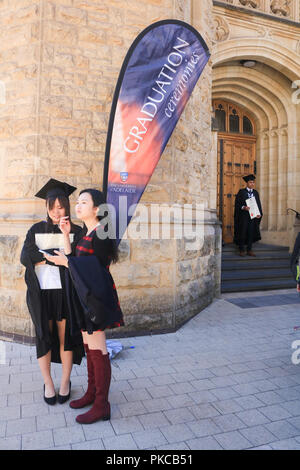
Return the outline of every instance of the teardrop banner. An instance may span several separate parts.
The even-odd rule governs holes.
[[[103,180],[103,190],[107,203],[114,207],[116,239],[119,243],[132,217],[134,210],[142,195],[195,86],[210,56],[207,45],[197,30],[185,22],[171,19],[157,22],[152,24],[139,34],[129,49],[122,66],[113,98],[107,136]]]

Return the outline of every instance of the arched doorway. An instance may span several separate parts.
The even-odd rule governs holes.
[[[213,75],[212,94],[213,100],[224,100],[235,104],[250,113],[255,123],[257,172],[256,186],[260,194],[264,214],[261,224],[262,241],[267,244],[293,247],[295,231],[294,227],[295,217],[291,211],[287,215],[287,209],[292,208],[300,212],[299,188],[300,128],[300,108],[298,102],[298,89],[295,88],[300,72],[299,55],[294,50],[283,45],[281,41],[264,38],[252,38],[247,36],[218,42],[213,46]],[[244,60],[252,60],[254,65],[250,68],[245,66]]]
[[[222,221],[222,232],[223,242],[228,243],[233,243],[234,227],[233,219],[234,215],[234,205],[235,197],[242,185],[242,176],[251,173],[256,173],[256,131],[254,121],[248,112],[232,103],[222,100],[213,100],[213,107],[219,131],[218,134],[218,184],[217,207],[219,219]]]

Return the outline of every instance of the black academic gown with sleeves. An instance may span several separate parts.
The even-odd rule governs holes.
[[[248,242],[247,238],[248,228],[251,221],[248,211],[242,210],[242,207],[247,205],[245,200],[248,199],[248,192],[246,188],[243,189],[240,189],[236,196],[235,202],[234,221],[234,243],[240,246],[247,244]],[[260,226],[261,218],[255,218],[252,223],[254,224],[253,237],[252,243],[261,240],[260,230]],[[259,194],[254,188],[253,192],[253,196],[255,196],[256,200],[261,216],[263,215]]]
[[[47,316],[43,314],[42,307],[41,291],[38,279],[35,273],[35,264],[46,260],[45,259],[35,243],[35,235],[43,233],[61,233],[57,226],[48,224],[44,220],[35,224],[28,230],[24,244],[21,253],[20,261],[25,267],[25,282],[27,286],[26,301],[31,318],[35,328],[36,338],[37,358],[44,356],[51,350],[51,362],[61,363],[59,348],[59,340],[56,322],[53,322],[53,329],[51,334]],[[84,355],[84,351],[81,333],[79,329],[73,331],[73,335],[70,334],[70,314],[68,311],[66,317],[65,340],[65,350],[73,351],[73,362],[77,364],[81,364],[81,360]],[[74,240],[78,239],[81,235],[82,228],[73,224]],[[64,275],[61,275],[62,285],[65,289],[64,280]],[[60,267],[62,273],[65,269],[64,267]],[[46,250],[51,253],[53,250]]]
[[[107,238],[103,240],[98,237],[95,230],[90,235],[84,242],[80,241],[77,246],[73,244],[73,248],[72,255],[68,256],[69,262],[69,282],[66,278],[69,308],[72,312],[72,323],[71,328],[76,323],[82,329],[90,334],[94,331],[117,328],[124,325],[123,317],[114,281],[109,270],[110,262],[110,258],[108,255],[111,241]]]

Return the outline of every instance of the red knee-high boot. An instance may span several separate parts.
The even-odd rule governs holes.
[[[87,413],[77,416],[76,421],[81,424],[90,424],[99,420],[110,420],[110,405],[108,398],[111,376],[111,367],[109,358],[109,354],[103,355],[101,350],[90,350],[90,354],[93,361],[96,392],[96,395],[94,403],[91,409]]]
[[[87,344],[84,344],[84,346],[87,358],[88,383],[88,387],[86,392],[83,397],[79,398],[81,399],[71,401],[69,405],[72,408],[77,409],[82,408],[93,403],[95,399],[96,390],[95,385],[94,374],[94,370],[93,363],[90,356],[90,352],[89,348]]]

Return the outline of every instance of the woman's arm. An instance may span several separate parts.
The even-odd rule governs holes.
[[[68,255],[72,253],[70,238],[71,225],[68,216],[64,217],[63,216],[60,220],[59,227],[64,237],[64,251],[66,255]]]

